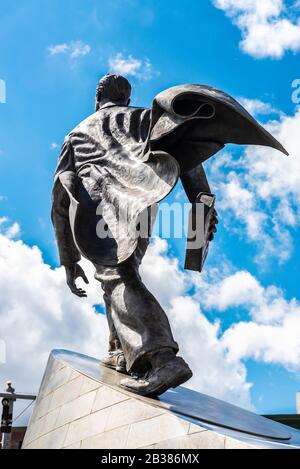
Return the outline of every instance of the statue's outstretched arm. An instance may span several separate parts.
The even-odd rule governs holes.
[[[212,193],[207,178],[203,165],[201,163],[193,168],[186,171],[181,174],[181,180],[185,191],[190,202],[193,204],[197,201],[197,196],[201,193]],[[213,241],[215,233],[217,232],[217,224],[219,223],[218,219],[218,215],[216,210],[214,210],[214,215],[211,220],[211,224],[209,230],[209,241]]]
[[[211,193],[211,191],[206,175],[205,171],[201,163],[193,168],[181,174],[181,179],[183,186],[188,198],[191,203],[195,202],[196,198],[199,193],[204,192]]]

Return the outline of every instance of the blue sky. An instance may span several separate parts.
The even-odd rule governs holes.
[[[230,147],[206,164],[212,188],[220,200],[220,229],[210,256],[204,281],[213,283],[218,296],[222,294],[222,281],[246,271],[252,288],[245,286],[247,298],[239,303],[235,297],[218,302],[211,299],[207,293],[201,305],[202,311],[211,322],[220,321],[220,335],[240,323],[253,323],[260,333],[266,325],[273,341],[265,348],[260,342],[256,355],[253,340],[242,354],[231,341],[244,340],[233,335],[225,342],[247,369],[247,382],[252,383],[250,393],[252,405],[261,413],[295,412],[295,394],[300,388],[299,377],[300,369],[293,350],[283,359],[273,342],[287,340],[286,347],[290,345],[282,326],[286,318],[299,314],[299,212],[300,190],[295,179],[300,155],[294,142],[300,121],[296,105],[291,98],[293,80],[299,78],[299,55],[300,49],[299,2],[266,1],[266,12],[259,11],[259,4],[254,1],[252,9],[237,8],[235,1],[183,0],[117,0],[113,2],[106,0],[43,0],[11,1],[0,0],[0,78],[6,82],[6,104],[0,104],[0,196],[0,217],[7,219],[2,224],[4,236],[21,240],[27,246],[39,246],[45,263],[57,267],[57,254],[49,215],[53,171],[64,136],[80,121],[93,112],[94,93],[97,80],[110,69],[124,70],[133,84],[133,105],[148,106],[159,91],[180,83],[203,83],[215,86],[243,100],[260,121],[268,125],[283,142],[291,152],[291,179],[287,173],[285,157],[270,151],[264,152]],[[177,257],[182,268],[184,257],[184,240],[169,240],[168,258]],[[193,281],[190,293],[192,299],[196,288],[201,302],[201,287]],[[283,313],[270,320],[275,302]],[[251,292],[254,296],[259,290],[262,300],[256,302],[248,299]],[[251,19],[256,18],[256,26],[263,26],[263,33],[252,25]],[[281,35],[283,19],[289,27]],[[178,186],[177,199],[185,200]],[[240,197],[241,207],[231,204]],[[295,350],[300,350],[300,344],[294,338]],[[255,317],[255,307],[260,311],[261,317]],[[213,277],[215,267],[219,273]],[[270,41],[277,46],[271,49]],[[168,201],[175,200],[173,193]]]

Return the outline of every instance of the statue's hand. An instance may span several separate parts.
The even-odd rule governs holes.
[[[87,295],[86,291],[76,286],[76,279],[80,277],[81,277],[87,285],[89,282],[82,268],[79,264],[78,265],[77,263],[72,266],[65,266],[67,284],[72,292],[74,294],[79,297],[87,297]]]
[[[212,218],[210,227],[209,232],[210,232],[209,241],[213,241],[215,233],[217,233],[217,226],[215,226],[219,223],[218,218],[218,214],[216,210],[214,210],[214,216]]]

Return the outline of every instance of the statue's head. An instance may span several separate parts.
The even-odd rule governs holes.
[[[100,107],[100,106],[106,102],[112,102],[116,104],[128,106],[130,102],[131,90],[131,86],[128,80],[124,77],[120,75],[114,74],[107,74],[101,78],[98,84],[96,92],[95,105],[96,112]]]

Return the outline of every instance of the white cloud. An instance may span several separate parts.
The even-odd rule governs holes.
[[[189,286],[190,282],[189,278],[179,269],[179,261],[175,258],[171,258],[167,256],[168,250],[168,244],[166,241],[159,238],[155,238],[155,242],[151,244],[148,249],[145,262],[143,262],[141,270],[144,281],[149,284],[151,290],[155,296],[159,297],[165,308],[169,308],[172,304],[174,297],[174,292],[179,297],[185,293]]]
[[[6,82],[4,80],[0,79],[0,104],[5,104],[6,102]]]
[[[71,41],[67,43],[58,44],[56,45],[52,45],[48,47],[48,51],[50,56],[61,55],[67,55],[70,59],[74,60],[87,55],[91,52],[91,46],[79,40],[77,41]]]
[[[250,173],[248,178],[250,183],[256,190],[261,199],[268,200],[275,197],[281,200],[286,199],[290,197],[298,206],[300,202],[300,160],[299,139],[298,137],[300,125],[300,109],[297,109],[294,116],[288,116],[284,115],[278,120],[271,121],[267,126],[268,130],[286,147],[290,154],[287,158],[280,153],[267,148],[258,148],[248,147],[246,151],[244,161]]]
[[[294,372],[300,372],[300,303],[296,298],[286,299],[283,290],[274,285],[263,286],[249,271],[231,271],[225,266],[224,272],[219,268],[201,276],[180,271],[176,260],[170,259],[167,254],[167,242],[157,239],[154,245],[149,250],[142,271],[145,282],[161,302],[168,314],[175,337],[180,346],[180,352],[189,363],[194,371],[194,377],[189,383],[189,387],[247,407],[251,407],[249,396],[251,385],[247,380],[247,369],[243,361],[250,358],[266,364],[274,363]],[[236,321],[222,333],[219,321],[210,322],[202,310],[226,313],[231,312],[233,319],[236,312]],[[247,317],[247,321],[238,319],[242,310]],[[192,286],[194,291],[191,297],[187,293]],[[223,386],[217,386],[221,381]]]
[[[153,68],[151,62],[147,59],[138,59],[130,55],[126,57],[121,53],[119,53],[114,56],[110,57],[109,61],[109,65],[110,71],[118,74],[136,78],[144,80],[148,80],[152,78],[153,74]]]
[[[296,52],[300,50],[300,21],[299,14],[296,7],[299,6],[299,2],[294,1],[294,10],[285,0],[212,0],[213,4],[218,8],[223,10],[233,21],[239,28],[242,34],[241,49],[252,56],[259,59],[269,57],[276,58],[280,58],[288,51]]]
[[[50,148],[52,149],[50,150],[55,150],[60,147],[59,146],[57,143],[54,142],[52,143]]]
[[[191,366],[194,375],[188,386],[192,388],[244,407],[253,408],[251,404],[249,392],[252,385],[247,380],[247,369],[241,360],[232,359],[228,353],[227,346],[223,344],[219,321],[213,323],[208,320],[201,310],[199,302],[187,296],[173,298],[172,304],[172,308],[168,310],[170,320],[175,336],[178,340],[180,345],[180,352]]]
[[[299,337],[300,317],[300,306],[298,303],[286,317],[282,320],[280,324],[273,325],[265,324],[260,324],[256,322],[240,322],[234,325],[224,333],[222,340],[223,344],[229,351],[229,357],[234,361],[251,359],[268,364],[279,364],[289,370],[299,374],[300,370],[300,341]]]
[[[50,46],[48,47],[48,51],[50,55],[54,55],[65,54],[68,52],[69,52],[69,48],[70,46],[66,43],[62,43],[64,44],[59,44]]]
[[[274,247],[273,252],[283,256],[282,260],[288,259],[292,252],[293,245],[290,233],[291,228],[299,227],[300,221],[300,213],[299,209],[300,201],[300,153],[298,141],[298,135],[300,123],[300,109],[298,109],[294,116],[281,116],[280,120],[276,120],[269,123],[267,127],[270,131],[290,152],[290,156],[287,157],[272,149],[247,147],[243,161],[245,169],[245,182],[251,192],[255,193],[259,200],[263,203],[271,218],[273,226]]]
[[[252,319],[261,324],[279,324],[287,317],[295,311],[299,309],[299,303],[294,299],[288,301],[284,298],[284,294],[281,289],[273,285],[264,288],[253,275],[246,271],[238,271],[225,277],[217,282],[204,284],[201,291],[201,298],[203,306],[223,312],[233,308],[237,309],[241,307],[245,308]]]
[[[250,99],[243,97],[239,97],[238,100],[246,109],[250,114],[254,116],[259,115],[267,115],[273,113],[278,113],[279,111],[274,108],[270,103],[267,103],[258,99]]]
[[[286,299],[283,290],[274,285],[264,286],[248,271],[238,271],[230,274],[223,274],[223,278],[215,280],[212,275],[209,281],[195,279],[198,285],[194,298],[200,302],[203,309],[226,313],[230,312],[232,317],[239,318],[242,310],[246,319],[233,322],[231,326],[226,329],[220,339],[218,346],[226,350],[226,362],[231,363],[237,366],[249,358],[261,363],[279,365],[290,371],[299,374],[300,370],[300,303],[296,298]]]
[[[298,141],[298,136],[300,125],[300,109],[296,109],[294,116],[289,116],[279,113],[278,119],[267,122],[266,127],[290,152],[290,156],[286,156],[275,150],[265,147],[249,146],[242,150],[242,156],[237,159],[227,152],[219,156],[208,166],[211,176],[211,186],[218,195],[218,207],[222,216],[222,221],[228,229],[236,231],[248,241],[255,243],[258,251],[256,259],[262,266],[268,259],[277,258],[280,262],[284,262],[290,258],[293,250],[293,241],[290,231],[300,226],[300,153]]]
[[[0,373],[3,384],[6,379],[11,379],[19,392],[37,392],[50,350],[54,348],[66,348],[97,356],[105,354],[107,339],[107,328],[104,316],[96,314],[92,305],[101,301],[102,297],[100,293],[98,284],[93,282],[89,289],[89,299],[81,300],[72,295],[66,286],[63,269],[53,270],[43,262],[41,253],[37,247],[29,247],[21,241],[14,241],[0,234],[0,315],[1,327],[0,338],[5,342],[7,358],[7,364],[0,364]]]
[[[263,295],[263,289],[255,278],[247,271],[239,271],[222,279],[214,284],[207,284],[203,291],[203,301],[206,307],[210,308],[214,308],[220,311],[224,311],[233,307],[238,307],[242,305],[252,305],[254,300],[256,305],[259,297],[261,299]]]
[[[253,241],[258,241],[261,235],[262,227],[267,217],[267,215],[256,209],[256,203],[255,194],[245,187],[242,187],[241,182],[236,172],[232,171],[227,176],[226,182],[220,184],[219,189],[222,194],[222,200],[220,203],[219,207],[224,213],[232,210],[239,221],[245,224],[248,238]],[[230,221],[228,219],[229,224],[230,226]]]
[[[1,234],[5,236],[9,239],[13,239],[18,237],[21,235],[21,231],[20,226],[17,222],[11,223],[10,224],[10,220],[6,217],[1,217],[0,220],[0,236]],[[0,198],[1,201],[5,198]]]
[[[229,358],[226,347],[223,346],[221,338],[220,325],[218,321],[211,323],[203,313],[197,297],[193,298],[189,296],[188,292],[191,287],[200,288],[189,273],[184,273],[179,269],[178,260],[168,257],[168,243],[158,238],[150,247],[141,270],[143,279],[150,290],[158,299],[168,314],[174,335],[180,346],[180,353],[189,363],[194,373],[192,380],[188,383],[189,387],[245,407],[252,408],[249,395],[251,384],[247,382],[247,370],[241,361],[234,361]],[[223,386],[218,386],[221,381]]]

